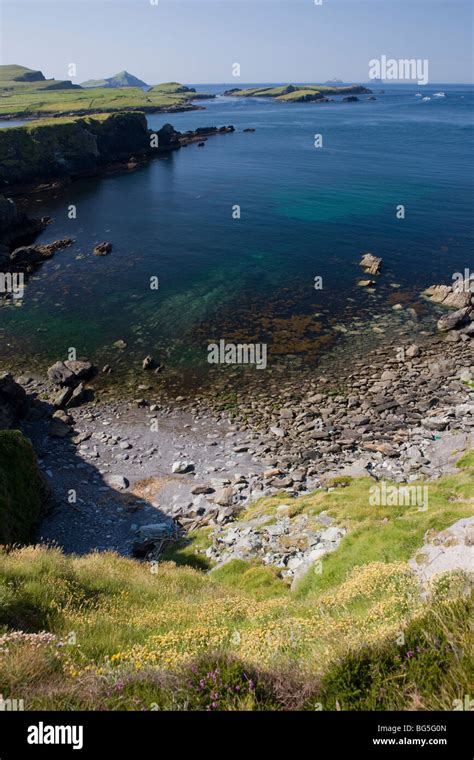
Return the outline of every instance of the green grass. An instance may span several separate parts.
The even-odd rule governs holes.
[[[269,566],[264,566],[259,563],[252,563],[239,559],[235,559],[212,571],[212,577],[214,581],[230,588],[237,589],[250,593],[258,599],[265,599],[287,595],[288,590],[288,586],[279,576],[277,569]]]
[[[311,522],[323,510],[350,531],[337,550],[323,561],[322,573],[310,573],[293,593],[274,568],[238,559],[210,572],[201,563],[210,540],[208,528],[192,533],[188,542],[170,552],[174,560],[153,565],[102,552],[83,557],[65,556],[58,550],[32,546],[0,554],[0,629],[7,637],[0,641],[0,680],[3,696],[24,694],[26,709],[320,709],[334,709],[336,702],[343,709],[452,709],[453,699],[462,699],[469,679],[468,576],[458,572],[437,581],[428,600],[422,599],[417,579],[405,562],[424,542],[426,529],[439,530],[473,512],[474,470],[471,456],[462,457],[458,473],[429,484],[429,508],[425,513],[409,507],[371,507],[368,500],[372,479],[354,479],[343,488],[310,494],[295,500],[293,514],[304,512]],[[251,506],[243,517],[274,513],[282,498],[269,497]],[[12,639],[11,631],[26,632]]]
[[[47,499],[47,488],[38,470],[36,458],[32,445],[19,431],[11,430],[2,430],[0,434],[0,544],[24,543],[31,540],[32,534],[44,509]]]
[[[425,615],[409,624],[403,632],[403,643],[385,642],[350,653],[338,663],[334,665],[324,677],[315,698],[327,709],[375,711],[373,710],[446,710],[459,709],[459,703],[463,704],[464,696],[471,693],[474,680],[472,634],[469,623],[474,612],[471,598],[460,598],[453,602],[437,600]]]
[[[36,86],[15,87],[12,91],[3,89],[0,82],[0,117],[20,117],[74,114],[78,112],[85,113],[110,112],[127,110],[165,111],[183,107],[191,107],[192,100],[209,96],[187,92],[179,93],[169,86],[153,88],[146,92],[139,88],[100,88],[45,91],[39,88],[40,83],[31,83]]]
[[[211,569],[211,564],[205,554],[205,550],[212,544],[212,539],[210,536],[211,528],[202,528],[189,533],[184,540],[167,550],[163,556],[164,561],[172,561],[179,565],[187,565],[196,569],[207,570]]]

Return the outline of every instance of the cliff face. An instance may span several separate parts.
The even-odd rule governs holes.
[[[149,158],[160,153],[178,149],[183,145],[215,135],[234,131],[233,126],[203,128],[184,133],[177,132],[171,124],[166,124],[155,133],[148,129],[145,113],[135,111],[114,113],[101,117],[86,117],[68,120],[55,120],[28,126],[0,130],[0,193],[7,194],[29,189],[36,185],[54,180],[69,179],[100,173],[107,165],[119,162],[127,162],[132,158]],[[12,212],[8,203],[3,210],[6,215]],[[0,204],[0,227],[3,208]],[[155,135],[157,140],[151,139]]]
[[[66,177],[74,177],[96,172],[102,166],[111,162],[127,159],[133,154],[147,154],[150,150],[150,139],[145,114],[138,112],[111,114],[104,118],[83,118],[69,121],[47,122],[34,126],[5,129],[0,132],[0,191]]]
[[[23,212],[18,210],[14,202],[10,198],[6,198],[0,195],[0,272],[5,270],[8,266],[10,262],[10,250],[14,243],[33,239],[42,230],[47,226],[49,219],[44,217],[39,219],[37,218],[31,218]],[[0,389],[0,407],[1,405],[1,387]],[[0,410],[0,428],[1,426],[1,408]]]

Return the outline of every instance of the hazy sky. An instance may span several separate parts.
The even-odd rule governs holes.
[[[78,68],[75,82],[111,75],[124,68],[151,84],[173,80],[189,83],[228,83],[300,81],[324,81],[335,77],[348,81],[368,81],[368,60],[380,57],[429,59],[430,82],[472,82],[472,0],[323,0],[320,6],[312,0],[1,0],[0,62],[21,64],[43,71],[47,77],[69,78],[67,65],[74,62]],[[241,65],[241,80],[231,76],[234,62]]]

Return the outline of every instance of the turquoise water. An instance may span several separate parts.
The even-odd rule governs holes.
[[[129,345],[120,360],[127,363],[148,353],[184,367],[205,364],[208,342],[223,338],[267,341],[270,355],[298,354],[309,364],[321,353],[320,336],[338,336],[333,327],[384,307],[395,283],[412,297],[428,284],[450,280],[453,273],[473,266],[471,213],[473,197],[472,113],[473,87],[436,85],[422,90],[425,97],[442,90],[447,97],[421,101],[417,87],[388,86],[375,102],[312,104],[281,104],[266,100],[221,98],[204,102],[205,111],[149,116],[152,129],[168,121],[181,130],[211,125],[234,124],[237,133],[210,138],[203,149],[193,145],[133,171],[75,183],[51,197],[35,197],[32,207],[36,215],[52,214],[55,222],[40,235],[40,243],[66,236],[76,238],[74,246],[58,253],[29,280],[22,304],[0,309],[0,333],[3,358],[23,352],[48,361],[64,355],[69,346],[100,363],[117,359],[113,343],[121,338]],[[363,273],[357,263],[365,250],[383,257],[384,269],[374,298],[356,286]],[[113,254],[100,258],[91,255],[93,245],[103,239],[113,242]],[[406,219],[396,219],[396,205],[405,204]],[[314,134],[323,134],[323,149],[314,148]],[[68,219],[68,205],[77,206],[77,220]],[[323,277],[323,290],[314,290],[314,276]],[[159,277],[159,290],[150,290],[150,277]],[[242,218],[232,219],[232,207],[239,204]],[[198,89],[219,92],[225,88],[203,86]],[[245,127],[255,127],[255,133],[242,133]]]

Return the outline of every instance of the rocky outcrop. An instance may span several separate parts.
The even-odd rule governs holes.
[[[448,308],[461,309],[470,305],[474,305],[474,283],[468,278],[457,280],[453,285],[435,285],[431,286],[424,291],[422,295],[434,303],[440,304]]]
[[[281,504],[277,510],[277,515],[266,515],[256,517],[250,520],[235,522],[213,531],[213,544],[206,551],[206,555],[219,567],[235,559],[260,562],[280,568],[282,576],[292,579],[295,584],[324,556],[337,548],[346,530],[332,524],[333,519],[322,513],[312,523],[307,515],[298,515],[292,518],[290,505]]]
[[[58,361],[48,369],[48,377],[50,381],[59,386],[76,386],[82,380],[90,378],[94,374],[95,369],[89,361],[85,360],[69,360],[64,362]]]
[[[13,250],[4,263],[4,271],[8,269],[30,273],[46,260],[52,257],[58,251],[70,246],[75,240],[66,237],[65,239],[56,240],[49,244],[22,246]]]
[[[195,130],[182,133],[177,132],[179,145],[182,146],[195,142],[199,142],[211,136],[222,134],[234,133],[235,129],[232,125],[227,125],[229,126],[215,127],[198,128]]]
[[[423,586],[427,587],[430,581],[437,576],[447,572],[462,571],[469,573],[474,573],[474,517],[460,519],[450,527],[440,532],[428,531],[425,537],[425,544],[419,549],[414,557],[408,562],[411,568],[419,578]]]
[[[29,239],[33,239],[36,234],[45,229],[50,221],[50,217],[44,217],[40,219],[32,219],[18,209],[14,201],[10,198],[0,195],[0,268],[7,261],[12,245]]]
[[[464,277],[460,277],[451,285],[432,285],[421,294],[432,302],[454,310],[444,315],[438,320],[437,327],[442,332],[459,331],[459,335],[453,334],[456,341],[461,335],[472,337],[474,333],[474,282],[471,274],[467,271]]]
[[[12,128],[0,131],[0,191],[17,192],[45,183],[55,181],[69,181],[80,177],[100,174],[112,165],[123,164],[128,168],[136,166],[139,160],[144,160],[211,135],[235,131],[232,126],[203,128],[191,132],[181,133],[175,130],[172,125],[166,124],[156,133],[148,129],[145,113],[139,112],[117,112],[101,118],[77,118],[56,123],[52,121],[34,126]],[[5,204],[3,213],[8,216],[12,213],[11,208]]]
[[[93,250],[93,255],[98,256],[104,256],[108,254],[112,251],[112,242],[105,241],[96,245]]]

